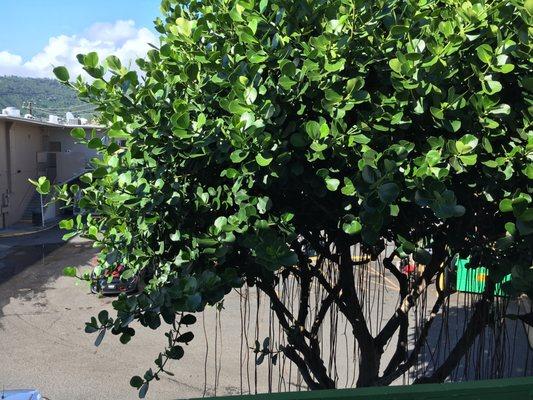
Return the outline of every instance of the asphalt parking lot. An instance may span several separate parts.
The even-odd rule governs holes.
[[[126,347],[113,336],[106,337],[99,347],[94,346],[95,336],[84,333],[85,322],[104,308],[110,310],[113,297],[93,296],[85,284],[77,284],[74,279],[62,276],[64,266],[76,266],[80,271],[89,269],[90,260],[97,252],[87,240],[75,238],[66,243],[62,243],[60,230],[51,230],[26,237],[9,239],[0,237],[0,385],[7,389],[24,388],[37,388],[47,398],[52,400],[93,398],[104,399],[137,399],[136,391],[129,386],[130,376],[142,374],[153,365],[153,361],[164,347],[166,339],[161,329],[156,332],[141,329]],[[244,311],[248,315],[247,324],[248,337],[242,338],[241,319],[244,301],[236,292],[226,298],[222,313],[210,310],[199,316],[199,322],[194,328],[197,338],[188,347],[184,358],[178,362],[173,362],[170,369],[176,376],[166,376],[150,388],[147,399],[170,399],[197,398],[207,395],[227,395],[247,393],[287,390],[290,381],[294,391],[301,383],[294,370],[287,365],[279,366],[277,373],[266,363],[256,368],[254,356],[250,351],[256,337],[261,340],[268,335],[270,313],[266,302],[262,302],[258,314],[254,291]],[[270,378],[276,374],[275,385],[269,385]],[[255,331],[256,318],[261,330]],[[391,304],[388,312],[392,312],[395,305]],[[395,288],[389,288],[392,295]]]
[[[137,398],[135,390],[129,386],[129,377],[142,373],[151,366],[159,351],[164,348],[165,338],[161,332],[141,331],[128,346],[123,346],[113,337],[108,337],[97,349],[93,344],[95,337],[84,333],[84,323],[103,308],[111,309],[110,304],[113,298],[91,295],[86,285],[76,285],[75,280],[61,276],[64,266],[71,265],[84,269],[96,252],[87,240],[75,239],[66,244],[61,243],[59,231],[50,231],[22,239],[0,239],[0,386],[7,389],[24,388],[36,388],[46,397],[52,400],[67,399],[130,399]],[[150,389],[148,398],[167,399],[201,397],[204,391],[203,372],[184,364],[203,364],[203,360],[185,357],[182,365],[175,365],[176,378],[164,378]]]
[[[157,332],[141,329],[128,345],[123,345],[113,336],[106,337],[99,347],[94,346],[95,336],[84,333],[85,322],[104,308],[110,310],[113,297],[92,296],[87,285],[77,283],[74,279],[62,276],[64,266],[76,266],[80,271],[90,269],[89,262],[97,252],[87,240],[75,238],[64,244],[58,229],[20,238],[0,238],[0,389],[36,388],[49,400],[76,399],[136,399],[138,394],[129,385],[130,376],[142,374],[153,365],[153,361],[164,348],[166,340],[161,327]],[[197,338],[187,347],[183,360],[169,364],[174,376],[165,376],[151,387],[146,398],[166,400],[257,392],[298,390],[301,380],[290,365],[271,365],[264,363],[256,368],[254,356],[250,349],[256,339],[263,340],[267,335],[279,341],[279,332],[271,330],[269,321],[272,317],[266,300],[258,301],[253,289],[246,300],[236,292],[226,297],[221,313],[211,309],[198,316],[198,323],[192,328]],[[392,277],[371,275],[370,279],[380,288],[376,301],[368,301],[369,314],[373,316],[373,329],[395,311],[397,291]],[[348,342],[341,325],[335,350],[339,363],[335,368],[339,381],[339,387],[352,386],[354,373],[353,345]],[[515,365],[513,375],[519,376],[533,373],[533,363],[526,343],[527,352],[519,351],[515,353],[526,358]],[[326,329],[323,334],[322,349],[326,355],[332,350]],[[433,335],[433,343],[432,347],[438,346],[439,336]],[[393,352],[393,346],[388,346],[386,353]],[[403,377],[394,383],[405,383]],[[490,361],[491,353],[484,354]],[[457,295],[452,301],[459,302]]]
[[[153,361],[164,348],[166,340],[162,330],[152,331],[141,329],[128,345],[124,346],[112,335],[107,336],[99,347],[94,346],[95,336],[84,333],[85,322],[103,309],[112,310],[111,303],[114,298],[93,295],[85,284],[77,284],[74,279],[62,276],[64,266],[75,266],[81,271],[89,269],[90,261],[97,252],[89,241],[79,238],[63,243],[58,229],[29,236],[10,239],[0,238],[0,389],[36,388],[49,400],[78,399],[136,399],[137,391],[129,386],[129,377],[143,374],[149,368],[154,366]],[[245,366],[241,361],[240,347],[248,354],[245,343],[238,344],[241,336],[241,322],[240,295],[232,294],[226,300],[222,318],[214,309],[198,316],[198,321],[193,330],[197,337],[187,348],[184,359],[170,364],[170,369],[176,376],[165,376],[149,388],[147,399],[167,399],[199,398],[203,396],[240,394],[241,390],[265,392],[269,390],[267,366],[260,366],[255,376],[254,359],[247,359]],[[267,326],[269,313],[263,312],[259,314],[260,326]],[[250,307],[247,312],[256,314]],[[255,329],[250,324],[250,332]]]

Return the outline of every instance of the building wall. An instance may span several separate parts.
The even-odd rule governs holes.
[[[0,121],[0,229],[4,229],[7,225],[8,203],[7,197],[9,193],[8,186],[8,174],[7,155],[6,132],[6,126],[8,124],[4,121]]]
[[[20,220],[36,192],[34,187],[29,183],[29,179],[37,179],[40,174],[38,160],[46,159],[47,153],[50,149],[50,142],[61,142],[61,151],[53,155],[57,160],[56,183],[62,183],[83,172],[89,160],[95,156],[96,152],[81,144],[77,144],[70,134],[70,129],[61,126],[53,127],[22,121],[0,121],[0,229],[6,228]],[[6,127],[10,127],[9,132]],[[8,196],[8,200],[4,197]]]
[[[57,153],[57,183],[60,184],[82,173],[92,157],[96,157],[96,151],[88,148],[84,145],[76,142],[76,141],[70,134],[70,129],[62,128],[57,128],[47,127],[47,134],[50,142],[61,142],[61,153]]]
[[[35,190],[29,179],[37,179],[37,153],[41,151],[45,148],[46,144],[43,127],[36,125],[17,122],[12,124],[9,134],[10,138],[11,168],[11,183],[10,208],[8,218],[8,226],[20,220],[30,202],[35,194]]]

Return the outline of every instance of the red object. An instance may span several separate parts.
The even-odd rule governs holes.
[[[118,267],[112,272],[112,276],[115,278],[119,278],[124,269],[124,266],[122,265],[118,265]]]
[[[410,262],[402,268],[402,273],[405,273],[403,274],[408,275],[412,273],[416,270],[416,264],[411,262]]]

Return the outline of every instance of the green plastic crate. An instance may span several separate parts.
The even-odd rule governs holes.
[[[485,288],[485,282],[488,275],[488,271],[485,267],[471,268],[467,268],[469,261],[468,259],[459,259],[456,264],[457,270],[456,290],[461,292],[476,293],[483,293]],[[500,282],[495,285],[495,296],[505,297],[506,295],[501,287],[503,283],[511,280],[511,274],[507,274]]]

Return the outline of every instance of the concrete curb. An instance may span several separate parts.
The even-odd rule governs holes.
[[[0,232],[0,238],[9,238],[25,236],[30,235],[41,232],[47,231],[59,225],[59,221],[43,228],[33,230],[29,231],[13,232],[8,232],[4,233]]]

